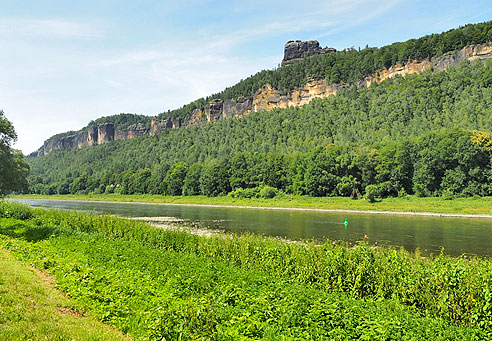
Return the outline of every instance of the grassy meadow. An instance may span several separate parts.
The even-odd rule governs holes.
[[[252,235],[220,235],[205,237],[179,231],[158,229],[144,223],[110,216],[52,210],[33,209],[13,202],[0,202],[0,254],[15,257],[17,266],[29,264],[50,274],[56,281],[56,288],[65,293],[82,314],[94,317],[134,339],[167,340],[243,340],[254,339],[277,340],[316,340],[351,339],[374,340],[480,340],[492,338],[492,263],[489,259],[471,258],[454,258],[444,255],[428,258],[404,250],[373,248],[361,241],[353,248],[341,243],[327,242],[321,245],[310,243],[288,243],[281,240]],[[5,302],[15,289],[5,284],[7,270],[1,268],[0,302]],[[16,320],[28,320],[32,310],[19,310]],[[0,312],[2,324],[12,323],[13,316]],[[18,288],[30,292],[30,281],[22,281]],[[48,338],[59,338],[57,332],[48,330]]]
[[[210,197],[204,196],[169,196],[145,194],[138,195],[106,194],[91,194],[85,195],[79,194],[69,195],[42,195],[30,194],[11,196],[15,198],[38,199],[82,200],[126,202],[164,203],[177,204],[216,205],[263,207],[298,208],[340,210],[376,211],[431,213],[476,215],[492,215],[492,197],[479,197],[457,198],[449,200],[439,197],[422,197],[408,196],[401,198],[389,197],[372,203],[367,200],[355,200],[345,197],[317,197],[280,195],[271,199],[255,198],[233,198],[229,196]]]

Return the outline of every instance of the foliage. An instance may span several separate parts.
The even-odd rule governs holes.
[[[266,199],[270,199],[276,196],[277,192],[277,190],[273,187],[267,185],[260,189],[259,194],[260,197]]]
[[[257,198],[260,194],[260,187],[256,187],[252,188],[245,188],[247,189],[238,188],[230,192],[228,193],[230,194],[227,194],[233,198]]]
[[[142,223],[109,216],[98,216],[73,212],[33,210],[33,217],[26,222],[0,220],[0,231],[11,238],[2,237],[2,245],[18,256],[50,271],[58,280],[58,286],[102,319],[137,337],[160,338],[181,333],[190,337],[240,338],[264,338],[270,333],[304,339],[341,336],[354,337],[387,335],[384,339],[423,338],[433,333],[449,332],[448,337],[461,338],[486,338],[492,324],[490,285],[491,261],[477,258],[457,259],[443,255],[427,258],[401,250],[372,248],[363,242],[353,247],[342,244],[285,243],[279,240],[250,235],[205,238],[178,231],[156,229]],[[382,329],[369,327],[373,323],[386,327]],[[34,244],[24,241],[27,232]],[[48,226],[58,227],[51,234]],[[474,331],[456,326],[474,327]],[[428,327],[417,327],[423,323]]]
[[[376,185],[367,185],[365,189],[365,196],[369,201],[370,202],[376,202],[380,197],[380,190],[378,186]]]
[[[0,109],[0,197],[13,191],[19,192],[23,192],[27,190],[28,184],[26,179],[29,174],[29,166],[25,161],[21,152],[11,148],[11,145],[16,141],[17,137],[13,126],[9,120],[5,117],[4,112]]]
[[[191,166],[186,174],[183,185],[183,195],[191,196],[192,195],[196,195],[200,194],[200,178],[202,169],[202,165],[200,163],[196,163]]]
[[[33,217],[33,211],[29,206],[15,202],[11,201],[0,201],[0,217],[8,218],[12,218],[22,220],[27,220]]]
[[[475,130],[474,130],[471,138],[473,143],[479,146],[483,149],[488,151],[492,151],[492,139],[491,134],[486,132]]]
[[[0,298],[0,322],[2,326],[0,330],[0,339],[7,340],[128,340],[121,333],[89,316],[81,317],[81,312],[76,302],[54,288],[46,276],[40,277],[39,272],[34,270],[30,265],[16,260],[14,256],[3,249],[0,249],[0,281],[1,285]],[[21,221],[16,221],[8,227],[18,227],[23,225]]]
[[[179,162],[174,165],[174,167],[168,171],[166,176],[164,180],[166,191],[165,189],[165,194],[170,195],[181,195],[183,191],[182,189],[183,187],[188,168],[184,162]],[[141,192],[144,193],[146,192]]]

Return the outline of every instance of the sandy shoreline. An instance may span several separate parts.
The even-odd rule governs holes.
[[[470,218],[477,218],[492,219],[492,215],[478,214],[475,215],[471,214],[447,213],[421,212],[389,211],[354,210],[346,209],[334,209],[312,208],[302,208],[280,207],[263,207],[259,206],[229,205],[197,204],[173,203],[134,202],[116,201],[86,200],[64,199],[45,199],[30,198],[20,200],[46,200],[57,201],[80,202],[88,202],[86,203],[95,202],[100,203],[123,204],[153,205],[168,206],[204,207],[217,208],[232,208],[247,209],[289,211],[305,211],[335,213],[373,214],[394,215],[405,215],[420,216],[441,217]]]

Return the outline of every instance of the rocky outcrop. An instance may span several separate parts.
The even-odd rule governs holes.
[[[101,123],[103,124],[89,126],[85,129],[75,133],[58,136],[55,136],[46,141],[41,148],[29,155],[31,157],[42,156],[57,150],[65,150],[78,149],[87,146],[93,146],[112,141],[132,139],[139,136],[147,135],[149,131],[143,124],[135,124],[128,127],[127,129],[115,131],[113,123]]]
[[[146,135],[150,132],[149,131],[143,124],[140,123],[131,125],[126,129],[121,130],[117,130],[114,134],[114,139],[115,141],[122,140],[126,140],[133,139],[137,137]]]
[[[290,106],[302,106],[308,103],[315,98],[324,98],[328,96],[333,95],[342,87],[336,84],[328,84],[322,79],[309,79],[303,88],[296,89],[289,93],[283,93],[273,88],[268,84],[258,90],[255,94],[253,101],[253,108],[255,112],[262,111],[269,111],[278,108],[286,108]]]
[[[336,52],[336,48],[321,48],[318,41],[314,40],[308,41],[303,41],[298,40],[294,41],[289,41],[285,44],[284,51],[284,55],[281,66],[285,66],[295,61],[310,57],[314,55],[325,54],[329,53]]]
[[[203,110],[195,109],[188,113],[183,120],[175,117],[162,120],[155,118],[151,120],[150,130],[141,124],[134,124],[123,130],[115,130],[112,123],[104,123],[99,125],[89,126],[86,130],[48,139],[39,150],[30,154],[29,156],[41,156],[56,150],[67,150],[100,144],[115,140],[126,140],[149,134],[154,135],[165,129],[173,129],[197,125],[202,126],[208,122],[213,122],[225,118],[240,118],[252,112],[265,111],[293,106],[302,106],[317,98],[324,98],[336,94],[340,89],[352,86],[364,86],[368,87],[374,82],[378,83],[398,75],[402,76],[415,73],[419,73],[431,68],[435,70],[444,70],[450,66],[455,66],[466,60],[472,61],[492,58],[492,43],[477,45],[472,45],[455,52],[429,60],[415,60],[402,64],[397,64],[387,69],[381,70],[360,80],[354,84],[347,85],[329,84],[323,79],[309,79],[303,87],[289,92],[279,91],[268,84],[257,90],[252,98],[240,97],[236,99],[213,99]],[[320,49],[317,43],[296,41],[286,43],[286,55],[291,62],[300,55],[307,56],[310,52],[305,54],[295,53],[293,46],[309,46],[298,48],[303,51],[315,51]]]
[[[111,123],[104,123],[97,126],[97,143],[92,144],[101,144],[112,141],[115,139],[115,132],[114,125]]]
[[[485,44],[471,45],[463,48],[461,50],[438,57],[433,57],[431,60],[425,59],[421,61],[416,60],[410,61],[405,64],[397,64],[387,69],[382,70],[373,75],[366,77],[357,84],[360,85],[370,86],[374,82],[378,83],[398,75],[404,76],[410,74],[422,72],[430,68],[436,71],[441,71],[451,66],[456,66],[460,63],[466,60],[471,61],[488,59],[492,58],[492,43],[487,43]]]
[[[228,118],[233,117],[239,118],[244,116],[250,113],[252,109],[252,100],[242,96],[235,99],[229,99],[224,102],[223,107],[224,117]]]
[[[180,128],[181,126],[182,121],[181,119],[176,117],[177,118],[170,118],[162,120],[158,120],[157,118],[153,118],[151,121],[150,135],[153,136],[164,129],[173,129]]]

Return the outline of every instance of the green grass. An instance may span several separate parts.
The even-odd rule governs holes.
[[[43,276],[31,267],[17,260],[4,249],[0,249],[0,340],[19,340],[23,339],[34,340],[121,340],[126,339],[121,333],[103,324],[92,317],[82,316],[73,309],[77,304],[52,287],[51,281],[47,276]]]
[[[181,232],[156,229],[143,223],[113,217],[52,210],[30,209],[16,203],[0,203],[0,217],[0,245],[17,257],[51,273],[57,280],[57,287],[63,290],[84,309],[103,321],[136,338],[149,339],[204,339],[227,340],[253,339],[288,340],[357,339],[384,340],[393,339],[480,340],[489,338],[492,324],[492,262],[486,259],[459,259],[441,255],[435,258],[425,258],[401,250],[372,248],[363,243],[351,248],[337,244],[288,243],[274,239],[250,235],[243,236],[225,235],[206,238]]]
[[[368,211],[416,212],[422,213],[426,212],[433,213],[456,214],[485,215],[492,215],[492,197],[466,198],[457,198],[450,200],[437,197],[425,198],[410,196],[403,198],[387,198],[375,203],[371,203],[366,200],[354,200],[343,197],[323,197],[319,198],[303,196],[294,196],[292,201],[289,196],[282,196],[271,199],[262,199],[258,198],[248,199],[237,199],[227,196],[220,197],[190,196],[133,195],[109,194],[91,194],[89,195],[23,195],[11,196],[15,198],[51,199],[72,200],[91,200],[104,201],[127,202],[170,203],[176,204],[221,205],[264,207],[299,208],[322,209],[329,209],[333,210],[340,209]]]

